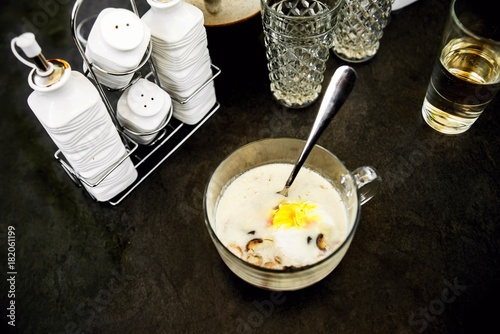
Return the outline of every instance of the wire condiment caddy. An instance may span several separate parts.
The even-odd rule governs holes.
[[[152,44],[151,40],[139,65],[131,70],[120,72],[106,70],[89,60],[84,50],[85,39],[82,34],[82,26],[89,23],[94,17],[88,17],[78,22],[78,14],[85,0],[77,0],[73,7],[70,24],[72,36],[84,64],[85,74],[94,82],[97,89],[127,150],[126,155],[116,163],[97,181],[92,183],[76,173],[64,157],[60,150],[56,151],[54,156],[68,176],[76,185],[85,189],[84,185],[91,188],[98,185],[126,159],[130,157],[138,173],[136,181],[115,197],[107,202],[112,205],[118,205],[165,161],[221,107],[217,100],[206,115],[197,123],[192,125],[184,123],[172,116],[173,105],[170,106],[169,115],[155,131],[139,132],[127,128],[119,122],[115,109],[110,100],[110,95],[123,91],[142,78],[152,81],[161,87],[151,55],[152,51]],[[133,75],[132,79],[128,84],[116,89],[112,89],[102,84],[97,76],[96,71],[113,76]],[[182,105],[187,103],[217,77],[222,71],[212,63],[212,76],[195,90],[191,95],[183,99],[171,96],[171,98]],[[130,135],[143,136],[157,135],[153,141],[145,145],[137,143]],[[139,12],[135,0],[130,0],[130,5],[134,13],[139,17]],[[145,75],[140,72],[148,69]]]

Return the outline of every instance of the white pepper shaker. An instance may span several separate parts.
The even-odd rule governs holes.
[[[146,145],[152,142],[160,132],[155,132],[163,127],[169,120],[172,113],[171,108],[172,104],[170,96],[157,85],[143,78],[141,78],[123,92],[118,101],[117,106],[117,117],[122,126],[124,126],[126,133],[135,141],[140,144]]]

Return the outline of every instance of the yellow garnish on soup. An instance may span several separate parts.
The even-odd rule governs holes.
[[[272,220],[272,225],[277,228],[281,228],[282,227],[287,229],[291,228],[295,228],[300,229],[306,227],[307,225],[320,219],[320,216],[316,212],[316,205],[311,203],[305,202],[290,202],[284,201],[278,205],[277,209],[273,211]]]

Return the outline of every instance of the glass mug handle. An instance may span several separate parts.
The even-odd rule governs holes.
[[[360,200],[360,205],[362,205],[369,201],[378,191],[380,187],[382,180],[373,167],[365,166],[358,168],[351,172],[352,175],[357,186]]]

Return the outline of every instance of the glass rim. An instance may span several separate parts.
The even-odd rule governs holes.
[[[260,271],[281,275],[289,275],[293,273],[306,271],[319,266],[325,263],[344,249],[354,236],[360,221],[361,211],[361,200],[357,185],[351,172],[342,162],[337,156],[319,144],[316,144],[315,147],[326,153],[342,166],[346,174],[350,175],[354,186],[356,187],[356,194],[357,204],[356,211],[353,223],[346,236],[337,248],[327,256],[311,264],[303,266],[284,269],[275,269],[259,266],[246,261],[233,253],[220,239],[216,232],[212,227],[207,211],[207,201],[206,201],[208,190],[214,176],[222,165],[232,157],[238,151],[249,146],[267,141],[283,140],[300,142],[305,143],[305,140],[291,137],[279,137],[277,138],[269,138],[259,139],[248,143],[234,150],[224,158],[211,174],[210,178],[205,187],[203,198],[203,210],[205,223],[213,240],[231,255],[229,256],[250,269]]]
[[[453,20],[460,29],[462,31],[469,36],[475,39],[482,41],[484,41],[497,46],[500,46],[500,40],[497,40],[479,35],[468,28],[460,19],[457,14],[455,9],[457,2],[462,0],[452,0],[452,1],[449,12],[450,14],[450,19]],[[267,0],[263,0],[261,1],[265,1]]]
[[[266,12],[270,13],[275,16],[280,18],[290,20],[290,19],[297,20],[308,20],[315,19],[326,16],[331,15],[340,8],[340,5],[346,0],[337,0],[334,6],[326,10],[312,16],[295,16],[283,14],[276,11],[271,8],[268,4],[269,0],[260,0],[261,4],[261,11],[265,11],[267,8]]]

